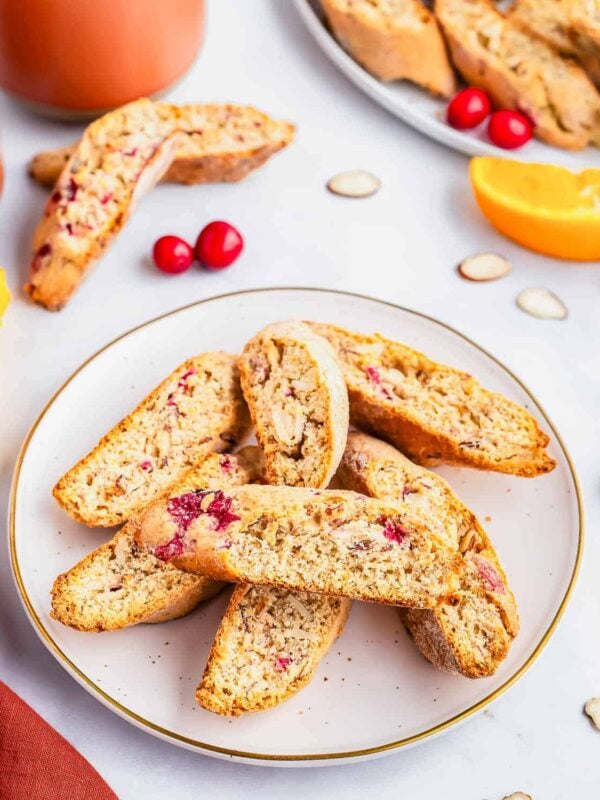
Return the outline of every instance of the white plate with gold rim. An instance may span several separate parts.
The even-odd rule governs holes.
[[[596,147],[588,147],[580,151],[572,152],[548,145],[534,139],[518,150],[507,151],[493,145],[487,138],[484,123],[472,131],[458,131],[449,126],[445,119],[447,101],[432,97],[423,89],[407,81],[384,83],[370,74],[341,47],[326,25],[319,0],[293,0],[301,20],[319,47],[339,70],[362,91],[377,103],[409,125],[427,136],[455,150],[470,155],[490,155],[532,162],[546,162],[558,164],[576,170],[600,166],[600,150]]]
[[[555,429],[526,388],[500,363],[472,342],[439,321],[385,302],[346,293],[312,289],[267,289],[235,293],[202,301],[144,324],[106,346],[78,369],[47,405],[26,439],[17,464],[12,491],[9,526],[11,556],[17,587],[30,620],[44,644],[80,685],[124,719],[165,740],[209,755],[268,765],[318,765],[362,759],[410,745],[447,730],[497,697],[522,675],[548,641],[566,605],[581,558],[583,533],[581,501],[574,469]],[[87,529],[67,518],[52,500],[51,489],[56,479],[181,361],[204,350],[223,349],[235,352],[262,326],[276,319],[309,317],[368,332],[379,331],[474,374],[486,385],[527,406],[551,436],[550,452],[558,462],[553,473],[533,480],[453,468],[439,470],[485,524],[499,552],[519,604],[522,630],[495,677],[474,681],[438,672],[421,657],[404,631],[394,608],[355,603],[346,630],[322,663],[312,684],[279,708],[231,720],[208,713],[195,705],[194,691],[227,598],[226,592],[179,621],[95,635],[72,631],[49,618],[49,591],[55,577],[109,537],[111,532]]]

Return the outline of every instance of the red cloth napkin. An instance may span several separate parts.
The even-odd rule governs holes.
[[[0,800],[118,800],[116,795],[87,761],[59,734],[4,684],[0,681]]]

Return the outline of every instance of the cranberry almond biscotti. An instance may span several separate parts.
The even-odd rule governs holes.
[[[487,390],[468,374],[435,362],[415,350],[377,334],[369,335],[351,332],[329,324],[309,323],[314,331],[331,342],[342,366],[349,394],[351,421],[358,427],[392,443],[413,461],[423,466],[448,463],[528,477],[544,474],[554,468],[555,462],[546,452],[548,437],[524,408],[501,395]]]
[[[444,41],[434,15],[421,0],[321,0],[321,6],[338,41],[364,68],[383,81],[409,80],[422,86],[434,94],[449,97],[454,92],[456,83],[453,70],[448,58]]]
[[[139,198],[162,177],[182,149],[188,154],[177,168],[193,182],[197,172],[203,180],[237,179],[244,176],[291,140],[293,129],[287,122],[274,130],[265,126],[265,119],[245,110],[235,112],[232,107],[206,107],[195,114],[194,107],[181,107],[142,99],[110,112],[89,126],[61,173],[34,235],[30,277],[25,289],[32,299],[51,310],[60,310],[76,290],[86,274],[124,225]]]
[[[268,483],[276,485],[324,488],[333,475],[344,451],[349,421],[348,396],[342,372],[329,342],[316,334],[303,322],[290,321],[269,325],[249,341],[238,361],[242,389],[265,457],[265,470]]]
[[[153,555],[182,569],[215,579],[338,596],[396,605],[431,607],[456,586],[460,559],[444,539],[429,531],[425,524],[409,524],[395,505],[349,492],[275,486],[246,486],[229,490],[186,493],[155,502],[141,515],[136,540]]]
[[[58,621],[77,630],[97,632],[120,629],[143,622],[153,623],[167,621],[184,615],[220,591],[224,584],[204,577],[182,572],[138,547],[134,535],[137,523],[134,517],[108,542],[95,549],[67,572],[56,578],[51,593],[51,616]],[[234,455],[211,454],[197,469],[193,469],[176,488],[182,492],[219,486],[228,488],[260,480],[262,473],[262,458],[258,448],[248,447]]]
[[[235,589],[214,641],[203,677],[196,691],[196,699],[199,705],[212,712],[228,716],[269,709],[282,703],[309,683],[322,658],[342,631],[350,608],[350,601],[344,598],[256,586],[240,585]]]
[[[162,181],[191,185],[216,182],[237,182],[259,167],[274,154],[292,142],[294,135],[294,127],[290,122],[275,120],[253,107],[227,104],[193,104],[179,107],[178,123],[180,127],[180,133],[175,144],[174,158],[162,177]],[[53,187],[79,144],[75,143],[58,149],[39,153],[30,161],[29,174],[41,185]],[[168,115],[173,107],[163,103],[154,103]]]
[[[194,357],[182,364],[104,437],[95,448],[60,478],[53,490],[54,498],[72,518],[88,526],[108,527],[125,522],[184,477],[189,470],[200,465],[208,454],[233,449],[249,432],[250,418],[241,391],[235,357],[224,352],[212,352]]]
[[[541,39],[531,35],[520,25],[503,15],[490,0],[435,0],[435,12],[445,34],[454,64],[468,84],[485,89],[499,107],[520,110],[533,120],[536,135],[542,140],[559,147],[575,150],[600,142],[600,96],[582,68],[572,60],[563,57]]]
[[[496,553],[485,532],[472,512],[458,499],[449,486],[440,476],[414,464],[389,445],[362,433],[351,433],[336,477],[344,487],[396,504],[415,525],[420,519],[440,536],[444,536],[462,559],[459,587],[431,609],[401,609],[402,619],[423,655],[440,669],[472,678],[491,676],[506,656],[519,628],[519,620],[515,601]]]
[[[239,360],[242,386],[266,457],[268,482],[320,489],[327,485],[343,454],[348,428],[348,401],[344,379],[329,343],[316,335],[302,322],[285,322],[268,326],[249,342]],[[263,710],[282,703],[310,682],[324,654],[342,630],[352,603],[347,598],[301,593],[262,586],[242,586],[235,590],[216,635],[196,697],[201,706],[216,713],[234,716],[246,712]]]

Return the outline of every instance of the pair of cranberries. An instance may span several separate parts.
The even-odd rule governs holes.
[[[180,274],[190,268],[196,258],[205,269],[218,270],[230,266],[241,254],[244,244],[242,236],[234,226],[227,222],[219,220],[211,222],[203,228],[198,237],[194,247],[181,238],[173,235],[163,236],[155,242],[153,249],[153,260],[158,269],[169,274]]]
[[[504,149],[515,149],[522,146],[533,137],[533,126],[531,121],[524,113],[507,109],[492,111],[491,101],[487,93],[479,88],[469,87],[458,92],[450,102],[447,109],[447,121],[454,128],[461,130],[472,129],[481,123],[489,116],[487,132],[492,143]]]

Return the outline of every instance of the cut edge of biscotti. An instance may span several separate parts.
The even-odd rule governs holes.
[[[317,489],[327,486],[343,454],[349,423],[348,395],[342,371],[329,342],[316,334],[303,322],[292,320],[269,325],[256,334],[246,345],[238,361],[241,385],[256,431],[256,436],[264,452],[267,483],[274,485],[303,486]]]
[[[343,630],[351,605],[348,599],[242,585],[235,588],[214,640],[203,676],[196,690],[196,700],[200,706],[216,714],[231,716],[266,710],[285,702],[310,682],[323,656]]]
[[[182,572],[140,549],[135,540],[136,519],[132,519],[108,542],[95,549],[69,570],[56,578],[51,591],[51,616],[63,624],[80,631],[100,632],[119,629],[144,622],[163,622],[185,615],[199,604],[213,596],[223,587],[223,583]],[[261,451],[256,447],[246,447],[236,454],[210,454],[198,469],[191,471],[177,486],[178,491],[193,491],[211,486],[234,486],[261,480],[263,468]]]
[[[181,135],[175,145],[174,158],[161,180],[188,185],[225,181],[229,182],[241,180],[272,156],[292,142],[295,134],[295,126],[288,121],[275,119],[254,107],[226,104],[194,104],[181,107],[182,128]],[[55,184],[65,166],[80,143],[76,142],[63,147],[38,153],[31,159],[28,168],[29,175],[40,185],[50,188]],[[224,115],[238,123],[237,139],[224,139],[214,135],[222,125]],[[241,147],[250,135],[246,151]],[[195,124],[195,120],[203,118],[202,125]],[[212,132],[212,140],[206,141]]]
[[[421,0],[402,0],[402,7],[393,9],[377,0],[320,0],[329,25],[341,46],[370,73],[384,82],[407,80],[419,85],[436,96],[451,97],[456,87],[455,76],[447,54],[446,47],[435,17]]]
[[[217,351],[190,358],[179,366],[148,395],[136,408],[109,431],[93,449],[59,479],[53,490],[53,496],[66,513],[78,522],[93,527],[110,527],[124,522],[180,480],[191,469],[197,467],[210,452],[232,450],[249,432],[250,420],[241,390],[235,356]],[[175,434],[187,437],[182,443],[173,441]]]
[[[487,390],[471,375],[437,362],[401,343],[376,334],[357,333],[326,323],[308,322],[314,331],[331,342],[342,366],[349,392],[351,421],[358,427],[391,443],[419,465],[430,466],[445,463],[527,477],[535,477],[552,471],[557,463],[545,452],[550,439],[530,413],[520,405],[500,394]],[[505,438],[509,433],[516,442],[512,453],[505,449]],[[405,402],[407,392],[422,398],[421,403]],[[449,402],[448,388],[456,394],[456,400]],[[427,416],[427,403],[437,411]],[[441,407],[445,414],[437,413]]]
[[[455,590],[431,609],[400,609],[403,621],[423,655],[439,669],[472,678],[491,676],[506,656],[520,626],[516,603],[500,561],[486,533],[475,516],[460,500],[440,476],[414,464],[390,445],[361,433],[354,432],[349,435],[347,447],[336,478],[340,485],[373,497],[395,502],[410,514],[428,519],[433,530],[443,526],[462,561],[458,570],[459,582]]]

